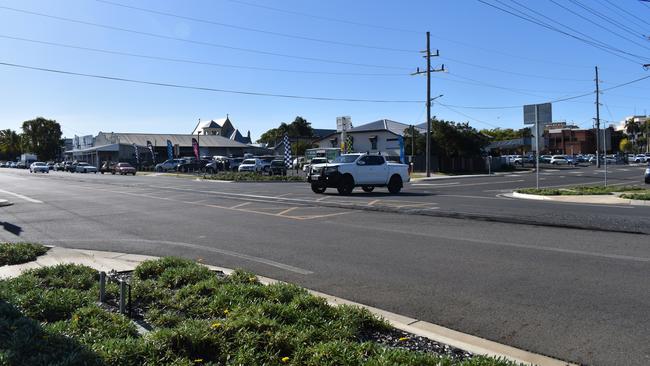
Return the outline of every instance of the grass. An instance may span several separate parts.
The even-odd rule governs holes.
[[[277,181],[304,182],[305,178],[301,176],[289,175],[284,176],[280,175],[273,175],[271,176],[263,174],[251,173],[227,172],[219,172],[215,174],[207,174],[203,176],[204,179],[213,180],[240,181],[258,182]]]
[[[646,191],[648,192],[638,193],[627,193],[620,196],[621,198],[637,200],[650,200],[650,191]]]
[[[33,243],[0,243],[0,266],[19,264],[29,262],[35,260],[37,257],[46,253],[48,248],[42,245]]]
[[[641,187],[629,186],[575,186],[577,187],[559,188],[542,188],[538,189],[534,188],[529,188],[519,189],[515,192],[527,194],[551,196],[570,195],[610,195],[616,192],[625,192],[644,191],[645,189]]]
[[[98,292],[97,271],[84,266],[64,265],[29,270],[17,278],[0,281],[0,364],[133,365],[377,365],[431,365],[500,366],[513,364],[505,361],[482,357],[459,361],[431,354],[384,347],[376,343],[357,341],[362,331],[387,328],[387,324],[362,308],[347,306],[331,307],[323,299],[310,295],[305,289],[289,284],[262,285],[253,274],[239,270],[226,277],[220,276],[191,261],[175,258],[145,261],[137,267],[132,278],[134,305],[143,310],[145,320],[154,326],[151,332],[141,336],[130,321],[122,315],[108,312],[95,304]],[[107,286],[108,296],[115,298],[116,287]]]

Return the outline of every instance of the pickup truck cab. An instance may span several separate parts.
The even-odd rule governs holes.
[[[387,187],[390,193],[395,194],[399,193],[404,183],[410,181],[407,164],[388,163],[382,155],[360,154],[345,154],[336,158],[332,163],[314,164],[310,168],[307,178],[314,193],[322,193],[328,188],[336,188],[341,195],[349,195],[355,187],[362,187],[364,192],[372,192],[375,187]]]

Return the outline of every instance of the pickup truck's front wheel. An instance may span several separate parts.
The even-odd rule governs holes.
[[[311,188],[314,193],[321,194],[325,192],[326,188],[325,186],[313,183],[311,184]]]
[[[338,185],[337,190],[340,195],[347,195],[351,194],[354,188],[354,180],[352,176],[348,174],[345,174],[341,179]]]
[[[400,191],[403,185],[401,177],[398,175],[393,175],[390,180],[388,184],[388,189],[391,194],[398,194]]]

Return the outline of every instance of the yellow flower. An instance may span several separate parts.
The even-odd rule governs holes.
[[[79,316],[75,314],[75,316],[74,314],[72,320],[73,318],[73,321],[77,322],[75,321],[79,321]]]
[[[203,361],[203,359],[195,359],[194,362],[197,363],[202,363]]]
[[[285,356],[286,357],[284,357],[280,360],[284,363],[287,363],[288,362],[290,358]]]
[[[226,309],[222,312],[226,315],[230,314],[229,313],[229,310],[227,309]]]
[[[249,276],[249,282],[254,282],[256,281],[256,277],[255,276],[251,276],[250,278]]]
[[[400,340],[399,341],[401,342],[409,340],[409,338],[407,337],[402,337],[398,339]]]
[[[221,323],[217,322],[213,323],[212,323],[211,327],[214,329],[221,327]]]

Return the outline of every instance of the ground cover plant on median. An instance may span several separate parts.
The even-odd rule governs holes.
[[[566,195],[610,195],[616,192],[629,192],[644,191],[645,189],[641,187],[631,186],[575,186],[577,187],[555,188],[525,188],[516,190],[517,193],[527,194],[553,196]]]
[[[346,306],[333,307],[299,287],[289,284],[262,285],[252,273],[237,271],[228,276],[221,275],[191,261],[177,258],[144,261],[132,274],[134,306],[153,330],[141,335],[129,319],[96,304],[98,289],[98,273],[91,268],[75,265],[61,265],[30,270],[13,279],[0,281],[0,364],[48,365],[53,364],[80,365],[347,365],[461,365],[487,366],[512,365],[505,361],[482,357],[456,358],[383,346],[376,342],[361,340],[363,334],[388,329],[388,324],[361,308]],[[116,299],[117,286],[109,283],[107,290],[108,301]]]
[[[35,260],[37,257],[46,253],[48,248],[42,245],[34,243],[0,243],[0,266],[19,264],[29,262]]]
[[[621,198],[637,200],[650,200],[650,190],[643,192],[631,193],[627,193],[620,196]]]
[[[301,182],[305,180],[304,177],[296,175],[269,175],[257,173],[250,173],[228,172],[219,172],[215,174],[205,174],[202,178],[209,180],[243,181],[254,182],[277,181],[284,181]]]

